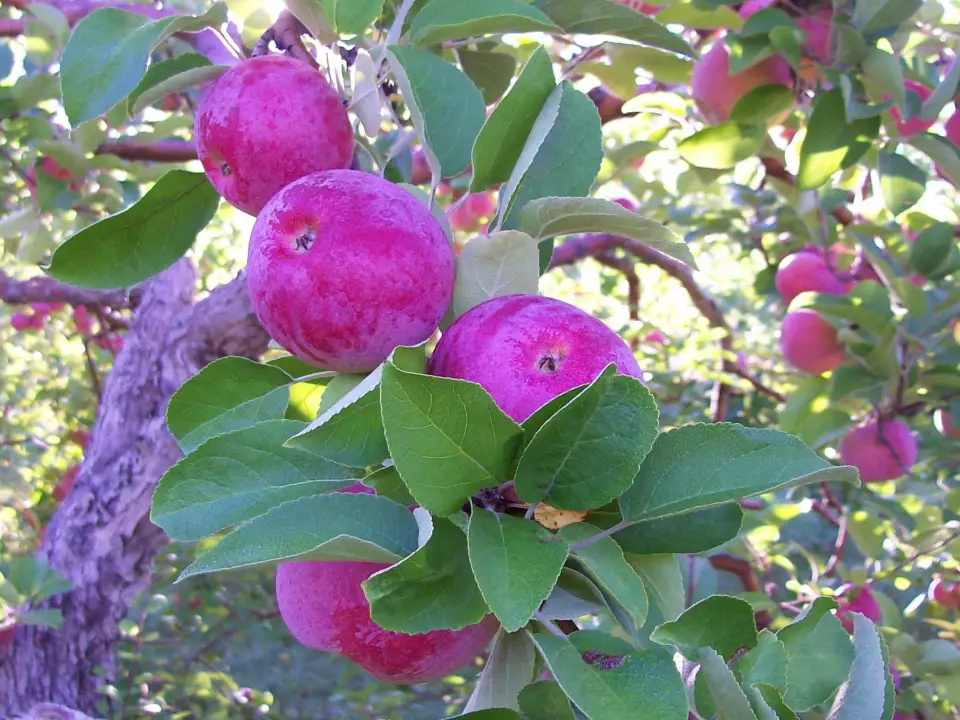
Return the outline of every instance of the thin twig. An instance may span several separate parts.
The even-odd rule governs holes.
[[[603,531],[570,546],[569,551],[573,552],[593,544],[627,528],[634,524],[632,521],[622,520],[620,522]]]
[[[83,338],[83,344],[86,361],[91,380],[92,387],[99,403],[102,397],[102,390],[101,381],[91,352],[88,338]]]
[[[553,621],[545,616],[543,613],[538,610],[533,614],[533,618],[540,623],[552,634],[563,639],[567,639],[567,635],[555,625]]]

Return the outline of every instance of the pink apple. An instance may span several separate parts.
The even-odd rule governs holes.
[[[632,200],[625,198],[616,198],[612,201],[629,210],[633,212],[637,212],[638,208],[636,204]]]
[[[407,191],[376,176],[350,169],[311,174],[287,186],[270,200],[256,221],[249,246],[247,276],[254,311],[269,334],[288,351],[305,361],[330,370],[357,373],[373,370],[399,345],[413,345],[430,338],[447,309],[452,295],[454,276],[453,252],[442,227],[425,205]]]
[[[960,111],[955,110],[945,123],[944,126],[946,137],[960,150]],[[942,179],[948,179],[941,168],[935,163],[936,170],[938,175]],[[960,181],[960,178],[955,178],[956,181]]]
[[[776,2],[776,0],[749,0],[743,3],[739,10],[740,17],[745,20],[762,10],[773,6]]]
[[[782,324],[780,336],[780,348],[787,362],[799,370],[816,375],[836,369],[843,362],[845,349],[843,344],[839,341],[837,330],[813,310],[801,309],[787,314]]]
[[[842,590],[838,597],[840,604],[836,611],[837,617],[848,632],[853,632],[853,620],[850,613],[859,613],[863,615],[869,620],[875,623],[880,622],[882,615],[881,608],[869,587],[849,587],[845,590]]]
[[[831,270],[822,254],[810,252],[799,252],[788,256],[780,263],[775,280],[775,284],[785,304],[789,304],[795,297],[804,292],[815,292],[836,295],[844,295],[857,284],[853,281],[839,279]]]
[[[725,122],[738,101],[751,90],[763,85],[776,84],[792,86],[793,78],[789,64],[780,56],[769,57],[737,74],[730,74],[730,57],[728,49],[722,41],[718,41],[694,65],[691,81],[691,94],[701,113],[708,122],[713,124]]]
[[[628,7],[648,16],[653,16],[663,10],[665,6],[659,5],[653,5],[645,3],[640,0],[611,0],[616,3]]]
[[[22,312],[14,312],[10,318],[10,323],[13,329],[18,332],[22,332],[34,328],[32,317]]]
[[[917,134],[925,132],[935,124],[936,120],[926,120],[918,116],[913,116],[908,120],[904,120],[896,107],[891,107],[890,112],[896,123],[897,134],[903,137],[910,137]],[[907,80],[903,83],[908,91],[913,91],[920,95],[921,99],[925,101],[932,93],[932,89],[914,80]]]
[[[803,47],[804,55],[820,63],[827,64],[832,63],[833,55],[831,44],[831,28],[833,13],[831,7],[822,7],[811,13],[797,18],[796,23],[799,28],[804,31],[806,38]]]
[[[360,584],[374,573],[389,566],[384,564],[360,562],[285,562],[278,566],[276,578],[276,596],[281,615],[289,631],[300,643],[317,650],[339,654],[361,667],[381,681],[402,684],[412,684],[441,679],[473,660],[484,651],[498,628],[495,618],[490,614],[480,622],[457,631],[439,630],[413,635],[401,634],[382,629],[370,618],[370,607]]]
[[[484,220],[489,220],[496,208],[492,195],[488,193],[471,194],[463,203],[452,212],[448,219],[453,230],[471,232],[477,230]]]
[[[952,609],[957,609],[960,605],[960,586],[955,583],[948,583],[938,576],[933,579],[928,589],[928,597],[930,601],[945,608]]]
[[[82,335],[86,335],[91,332],[93,324],[89,310],[84,306],[75,307],[73,314],[74,323],[78,332]]]
[[[203,94],[195,121],[195,134],[198,156],[211,183],[228,202],[251,215],[256,215],[272,196],[292,182],[313,172],[350,167],[353,151],[352,128],[341,98],[319,72],[300,61],[285,56],[273,55],[254,58],[233,67],[215,80]]]
[[[485,388],[500,408],[517,422],[521,422],[537,409],[553,398],[572,388],[592,382],[609,363],[615,363],[619,373],[642,379],[642,372],[630,349],[622,339],[599,320],[573,306],[558,300],[531,295],[511,295],[490,300],[475,307],[459,318],[442,336],[429,363],[429,374],[475,382]]]
[[[861,480],[865,483],[880,482],[897,479],[905,475],[917,461],[918,453],[917,443],[909,426],[900,420],[886,420],[881,422],[871,421],[848,432],[841,442],[839,447],[841,463],[858,467]]]
[[[647,333],[644,337],[644,342],[651,344],[657,344],[664,345],[668,344],[668,340],[660,330],[654,330]]]
[[[80,470],[80,465],[73,465],[67,469],[59,482],[55,487],[53,491],[54,499],[59,502],[63,501],[71,490],[76,478]]]

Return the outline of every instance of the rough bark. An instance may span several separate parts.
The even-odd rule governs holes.
[[[104,682],[97,669],[104,668],[110,678],[115,671],[119,626],[132,600],[148,584],[155,556],[167,541],[163,533],[148,520],[151,494],[163,472],[182,455],[165,425],[165,409],[171,393],[212,359],[231,354],[256,357],[266,349],[268,338],[250,309],[244,278],[238,277],[194,305],[196,277],[190,262],[183,260],[145,284],[139,308],[106,384],[90,446],[73,488],[51,522],[39,552],[73,584],[72,590],[42,603],[42,607],[59,608],[65,620],[61,631],[37,627],[18,627],[11,653],[0,665],[0,716],[23,716],[40,703],[57,703],[98,716],[97,703],[104,700],[97,688]]]

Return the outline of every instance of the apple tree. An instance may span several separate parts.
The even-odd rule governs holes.
[[[117,710],[130,661],[117,653],[137,603],[174,574],[181,589],[268,576],[283,625],[302,646],[342,656],[380,682],[407,685],[441,681],[482,656],[482,671],[442,715],[498,720],[650,718],[900,720],[955,717],[960,700],[957,465],[960,458],[960,256],[955,187],[960,181],[958,9],[938,0],[489,0],[289,0],[285,6],[185,2],[160,5],[3,0],[0,107],[4,133],[0,297],[10,308],[3,436],[26,427],[33,401],[19,376],[53,346],[47,374],[87,375],[86,393],[68,406],[94,421],[91,434],[70,435],[84,459],[69,469],[40,442],[12,442],[0,465],[30,487],[9,492],[20,516],[38,506],[49,520],[36,548],[13,542],[5,553],[0,652],[0,710],[11,716],[51,703],[93,715]],[[161,554],[171,541],[189,549],[182,567]],[[32,463],[64,472],[55,489],[44,472],[18,472]]]

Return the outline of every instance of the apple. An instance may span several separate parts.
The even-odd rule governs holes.
[[[10,323],[13,329],[18,332],[22,332],[33,328],[34,324],[32,317],[23,312],[14,312],[10,318]]]
[[[839,448],[841,463],[859,468],[861,481],[865,483],[882,482],[903,477],[917,461],[918,453],[917,443],[909,426],[901,420],[885,420],[881,421],[871,421],[849,431],[841,442]]]
[[[795,297],[804,292],[815,292],[836,295],[844,295],[855,286],[856,281],[841,280],[831,270],[822,254],[811,252],[799,252],[788,256],[779,264],[775,279],[775,284],[785,304],[789,304]]]
[[[89,310],[84,306],[79,306],[74,309],[73,314],[73,318],[76,329],[82,335],[87,335],[92,331],[93,323]]]
[[[62,502],[66,497],[70,491],[80,470],[80,465],[73,465],[67,469],[59,482],[55,487],[53,491],[54,499],[58,502]]]
[[[654,330],[647,333],[644,337],[644,342],[651,344],[667,345],[668,341],[665,335],[660,330]]]
[[[941,577],[937,576],[932,581],[928,589],[928,597],[930,601],[947,609],[960,609],[960,585],[944,581]]]
[[[823,64],[831,64],[833,57],[833,53],[831,45],[831,27],[833,15],[832,7],[824,6],[808,14],[796,18],[796,25],[806,34],[806,39],[802,48],[805,56]]]
[[[793,78],[789,64],[780,56],[769,57],[737,74],[730,74],[730,54],[723,41],[719,41],[694,64],[691,80],[691,96],[707,122],[714,124],[726,122],[737,102],[750,91],[763,85],[774,84],[792,86]]]
[[[485,650],[499,626],[492,614],[487,616],[482,621],[459,630],[439,630],[413,635],[391,632],[380,627],[370,618],[370,607],[360,584],[374,573],[390,565],[365,562],[280,562],[276,576],[276,595],[281,616],[292,635],[301,643],[316,650],[340,654],[382,681],[400,684],[412,684],[441,679],[474,659]]]
[[[521,422],[537,409],[553,398],[572,388],[592,382],[609,363],[615,363],[619,373],[642,379],[642,372],[632,352],[623,339],[599,320],[575,307],[558,300],[532,295],[510,295],[487,301],[473,308],[455,321],[442,336],[429,362],[428,372],[433,375],[472,381],[484,387],[500,408],[517,422]]]
[[[471,232],[477,230],[484,221],[488,221],[496,210],[496,205],[490,193],[471,194],[466,200],[449,215],[450,226],[453,230]]]
[[[743,3],[739,10],[740,17],[745,20],[760,11],[774,5],[777,0],[749,0]]]
[[[86,449],[90,440],[90,432],[84,429],[75,429],[69,433],[69,440],[78,445],[83,449]]]
[[[894,106],[889,111],[891,115],[895,120],[897,132],[901,137],[910,137],[917,134],[925,132],[935,124],[936,120],[927,120],[916,115],[907,120],[903,119],[898,108]],[[925,101],[932,93],[932,89],[914,80],[905,80],[904,85],[908,91],[912,91],[920,95],[921,99]]]
[[[271,337],[290,352],[308,363],[339,372],[362,373],[374,369],[399,345],[415,345],[430,338],[450,304],[454,279],[453,251],[440,223],[415,196],[382,178],[354,170],[337,170],[311,174],[283,188],[264,208],[254,226],[248,252],[247,280],[254,311]]]
[[[943,409],[937,409],[934,413],[933,417],[934,425],[938,432],[945,437],[956,439],[960,439],[960,429],[955,428],[952,422],[950,412]]]
[[[869,587],[854,587],[848,586],[837,593],[840,605],[835,612],[841,623],[848,632],[853,632],[853,624],[852,613],[860,613],[874,623],[879,623],[882,616],[881,608]]]
[[[616,3],[630,8],[648,16],[653,16],[663,10],[665,6],[659,5],[653,5],[645,3],[640,0],[612,0]]]
[[[286,56],[270,55],[247,60],[222,74],[203,93],[195,120],[195,134],[198,156],[211,183],[228,202],[251,215],[257,215],[270,198],[293,181],[315,172],[350,167],[353,155],[353,138],[351,124],[341,98],[317,70],[298,60]]]
[[[845,350],[844,345],[839,341],[837,330],[813,310],[801,309],[787,314],[782,323],[779,342],[781,351],[787,362],[798,370],[817,375],[836,369],[843,362]]]
[[[946,137],[960,150],[960,111],[956,110],[947,120],[944,125]],[[950,180],[941,169],[935,162],[935,166],[938,176],[942,179]],[[960,178],[953,179],[960,182]]]
[[[638,208],[636,204],[632,200],[625,198],[616,198],[612,201],[629,210],[633,212],[637,212]]]

